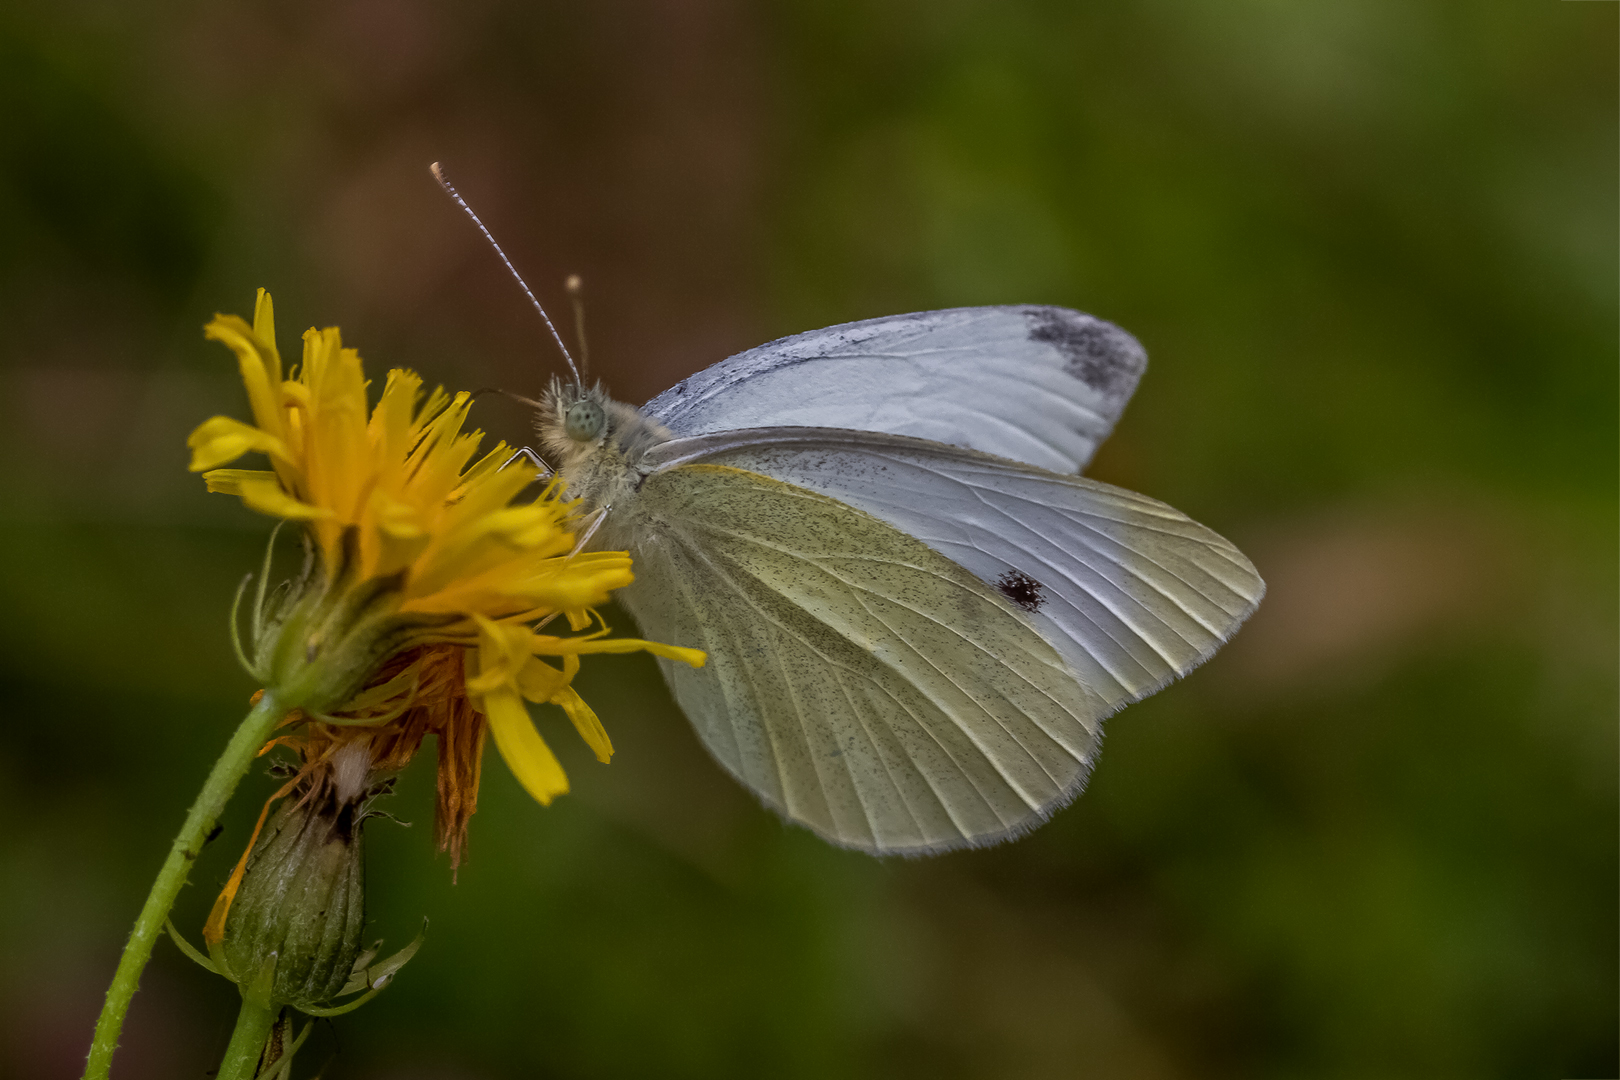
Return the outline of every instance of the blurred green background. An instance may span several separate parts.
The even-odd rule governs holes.
[[[928,860],[877,860],[833,849],[765,813],[710,762],[643,657],[591,662],[580,680],[620,751],[605,769],[546,715],[576,790],[547,811],[528,801],[493,754],[460,883],[431,851],[431,762],[418,761],[392,808],[415,826],[370,828],[375,930],[401,944],[430,916],[427,947],[378,1002],[317,1030],[301,1068],[328,1077],[1613,1077],[1617,1070],[1616,5],[1595,2],[1130,0],[1124,2],[428,3],[423,0],[245,3],[14,0],[0,9],[0,680],[0,1072],[20,1078],[76,1076],[115,956],[174,827],[255,687],[231,660],[224,623],[234,583],[256,564],[269,525],[185,473],[185,434],[214,412],[246,414],[229,354],[199,333],[214,310],[249,313],[255,285],[274,290],[286,349],[305,324],[340,324],[376,374],[397,363],[454,386],[536,391],[554,363],[533,313],[426,173],[440,159],[557,313],[565,273],[584,274],[595,369],[633,402],[730,353],[791,331],[920,308],[1011,302],[1068,304],[1122,323],[1149,347],[1150,372],[1093,474],[1166,500],[1242,545],[1271,585],[1257,618],[1207,668],[1115,719],[1089,793],[1016,845]],[[119,1078],[206,1076],[228,1038],[235,993],[160,942],[116,1063]],[[195,872],[176,919],[194,937],[270,785],[255,776]],[[487,431],[523,442],[523,411],[496,399],[479,403]]]

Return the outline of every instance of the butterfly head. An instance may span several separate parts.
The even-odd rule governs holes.
[[[599,384],[587,386],[577,381],[554,378],[542,398],[536,421],[536,428],[547,454],[565,460],[589,453],[610,439],[614,426],[610,421],[610,411],[619,404],[611,400]]]
[[[554,378],[541,402],[535,424],[546,458],[554,463],[574,495],[605,506],[640,479],[640,462],[650,448],[671,437],[663,426],[641,414],[635,407],[611,399],[599,384],[588,386],[578,381]]]

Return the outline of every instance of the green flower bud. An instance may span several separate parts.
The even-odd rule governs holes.
[[[222,945],[223,968],[246,988],[270,976],[269,1001],[302,1009],[324,1005],[343,991],[361,954],[365,912],[363,823],[368,814],[367,772],[371,763],[362,742],[337,754],[331,782],[289,799],[278,811],[250,855],[245,874],[226,918]]]
[[[236,645],[246,668],[279,698],[318,718],[350,701],[383,662],[438,625],[454,621],[454,616],[405,615],[398,612],[405,572],[362,580],[357,575],[359,531],[351,526],[341,534],[338,560],[330,567],[315,558],[311,542],[305,537],[306,559],[302,573],[267,596],[262,589],[270,574],[271,539],[250,619],[251,634],[245,650],[239,641]]]

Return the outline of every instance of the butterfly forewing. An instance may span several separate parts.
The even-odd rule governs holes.
[[[1034,305],[964,308],[909,314],[840,325],[781,339],[721,361],[658,396],[642,410],[682,437],[732,429],[784,425],[846,428],[906,435],[974,449],[1064,473],[1077,473],[1112,429],[1146,366],[1146,353],[1131,335],[1110,323],[1070,309]]]
[[[746,470],[709,464],[670,467],[647,478],[623,522],[637,555],[637,581],[618,595],[650,637],[706,648],[711,660],[703,670],[664,665],[676,697],[717,759],[770,805],[839,844],[880,852],[934,851],[997,840],[1032,825],[1080,790],[1097,746],[1097,722],[1108,706],[1089,690],[1018,605],[979,577],[872,515],[830,497]]]

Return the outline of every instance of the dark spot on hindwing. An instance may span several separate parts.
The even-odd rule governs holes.
[[[995,585],[1009,600],[1030,613],[1038,611],[1045,601],[1044,588],[1038,581],[1017,570],[1009,570],[996,580]]]
[[[1029,339],[1051,345],[1062,353],[1065,359],[1065,371],[1100,393],[1111,396],[1125,396],[1132,391],[1146,365],[1146,355],[1140,344],[1129,334],[1113,324],[1066,309],[1053,307],[1030,307],[1023,310],[1029,326]]]

